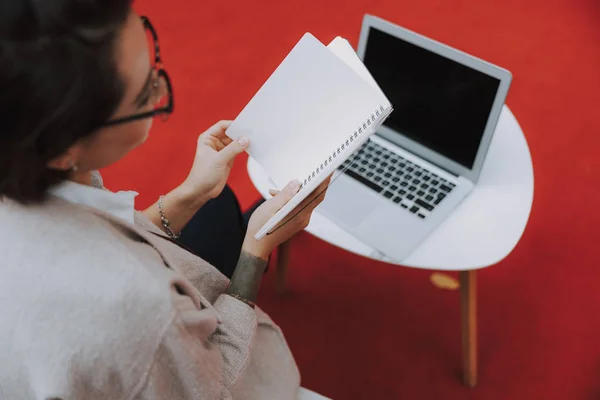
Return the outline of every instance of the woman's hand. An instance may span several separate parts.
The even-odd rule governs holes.
[[[281,192],[270,192],[276,195],[257,208],[250,219],[246,236],[242,249],[257,257],[267,260],[271,252],[282,243],[288,240],[298,232],[304,229],[308,226],[313,211],[324,199],[331,177],[330,176],[309,196],[288,215],[284,219],[274,230],[272,234],[264,236],[261,240],[255,241],[254,236],[266,222],[298,192],[300,186],[299,182],[295,181],[291,182]],[[297,215],[295,215],[299,210],[303,210]],[[294,215],[293,219],[289,220]]]
[[[235,141],[226,136],[225,131],[230,125],[232,121],[220,121],[199,136],[197,143],[196,155],[189,175],[181,186],[188,195],[195,197],[209,199],[217,197],[223,190],[234,162],[235,157],[241,153],[247,148],[249,143],[247,139],[243,138]]]

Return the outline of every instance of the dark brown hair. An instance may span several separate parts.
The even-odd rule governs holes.
[[[131,0],[0,0],[0,199],[7,197],[22,203],[40,202],[44,199],[49,187],[66,179],[69,173],[46,168],[47,163],[63,153],[79,140],[90,135],[111,116],[120,103],[124,90],[124,85],[117,71],[115,41],[130,12]]]

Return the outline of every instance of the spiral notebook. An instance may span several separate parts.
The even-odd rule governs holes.
[[[227,135],[233,139],[244,136],[250,139],[250,145],[247,151],[266,171],[276,189],[280,189],[294,179],[298,179],[302,185],[300,191],[265,224],[255,237],[258,240],[270,233],[306,198],[347,159],[365,143],[392,110],[392,106],[348,42],[339,37],[326,46],[307,32],[294,47],[245,107],[227,130]]]

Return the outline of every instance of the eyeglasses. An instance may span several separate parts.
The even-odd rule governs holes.
[[[104,127],[111,126],[148,118],[152,118],[159,115],[167,116],[173,112],[174,106],[173,92],[170,79],[163,67],[160,51],[158,36],[154,28],[147,17],[143,16],[140,18],[146,30],[150,35],[153,42],[153,47],[154,55],[153,59],[154,63],[153,68],[155,75],[151,84],[151,91],[157,92],[161,90],[161,84],[165,85],[167,90],[167,94],[161,97],[166,101],[166,105],[162,102],[158,103],[152,111],[142,113],[107,121],[102,126]]]

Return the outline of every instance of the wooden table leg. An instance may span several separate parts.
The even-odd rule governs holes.
[[[277,293],[281,295],[285,293],[287,289],[287,284],[286,286],[288,272],[289,260],[290,242],[289,240],[278,246],[277,258],[276,263],[276,289]]]
[[[464,383],[471,388],[477,385],[477,329],[476,306],[476,270],[464,271],[459,272],[461,303],[461,313],[462,345],[463,363]]]

